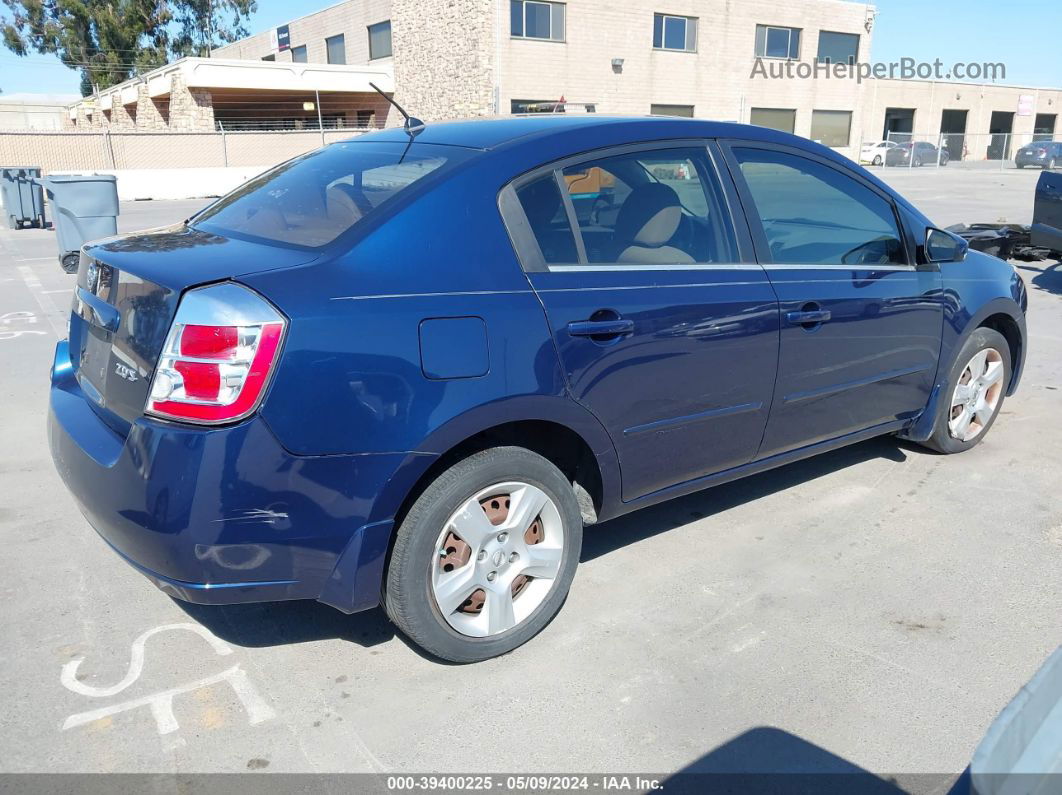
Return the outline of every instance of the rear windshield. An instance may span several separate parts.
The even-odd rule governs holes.
[[[283,244],[312,248],[326,246],[384,204],[430,174],[439,173],[468,154],[465,150],[421,144],[369,143],[348,142],[332,145],[285,163],[249,181],[193,218],[191,224],[222,235],[231,233]]]

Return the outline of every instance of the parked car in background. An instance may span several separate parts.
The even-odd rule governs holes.
[[[768,128],[665,117],[634,119],[558,114],[379,131],[322,148],[266,171],[179,225],[94,242],[82,251],[68,339],[58,344],[51,376],[49,438],[54,464],[91,524],[114,550],[162,590],[179,599],[210,604],[308,598],[351,612],[380,605],[407,636],[437,657],[468,663],[509,652],[542,630],[562,606],[579,563],[583,526],[878,435],[897,434],[946,454],[966,451],[983,439],[1019,382],[1026,351],[1026,291],[1014,268],[942,230],[881,181],[825,146]],[[582,180],[588,195],[610,186],[615,213],[579,213]]]
[[[885,156],[889,150],[898,146],[899,144],[895,142],[882,140],[884,141],[866,142],[861,146],[859,163],[879,166],[885,162]]]
[[[1017,169],[1032,165],[1047,169],[1053,169],[1062,165],[1062,141],[1042,141],[1031,143],[1020,148],[1015,156],[1015,162]]]
[[[927,142],[906,142],[889,149],[886,154],[885,166],[910,166],[917,167],[936,164],[943,166],[949,162],[950,157],[947,149],[938,149],[934,144]]]

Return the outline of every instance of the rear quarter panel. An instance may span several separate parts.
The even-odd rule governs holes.
[[[243,280],[276,303],[291,320],[283,356],[261,414],[287,450],[302,455],[406,453],[408,457],[368,519],[387,516],[399,506],[406,490],[436,457],[463,440],[494,425],[518,419],[547,419],[566,425],[584,437],[597,454],[610,459],[611,443],[594,417],[567,399],[563,376],[541,306],[519,266],[496,205],[496,193],[504,178],[480,168],[466,168],[373,230],[349,251],[325,262],[247,277]],[[480,318],[486,331],[486,368],[482,368],[480,345],[468,351],[469,365],[462,371],[462,344],[469,345],[468,323],[455,324],[454,348],[446,357],[447,366],[470,375],[442,379],[423,364],[421,327],[446,330],[447,324],[423,323],[444,318]],[[449,340],[432,338],[433,357]]]

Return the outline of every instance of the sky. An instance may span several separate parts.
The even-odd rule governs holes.
[[[1006,79],[997,82],[1032,87],[1062,87],[1062,3],[1057,0],[964,0],[960,2],[927,2],[923,0],[878,0],[871,60],[882,62],[900,61],[905,56],[928,63],[939,57],[947,69],[955,62],[1002,62],[1006,67]],[[33,55],[21,58],[0,46],[0,89],[5,94],[23,92],[79,94],[79,75],[51,56]],[[296,16],[334,4],[332,0],[304,4],[298,12],[290,0],[258,0],[258,9],[247,26],[254,33],[282,24]],[[702,35],[711,28],[702,21]]]

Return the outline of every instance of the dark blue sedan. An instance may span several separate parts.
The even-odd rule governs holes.
[[[896,434],[945,453],[965,451],[982,440],[1019,380],[1026,352],[1025,288],[1010,264],[970,250],[863,169],[812,141],[758,127],[688,120],[571,116],[451,123],[379,132],[321,149],[273,168],[179,225],[96,242],[82,253],[68,342],[59,343],[52,372],[50,442],[55,464],[92,525],[113,549],[169,595],[202,604],[314,598],[349,613],[380,605],[409,637],[433,654],[454,661],[479,661],[512,650],[539,632],[560,609],[576,571],[584,525],[878,435]]]

